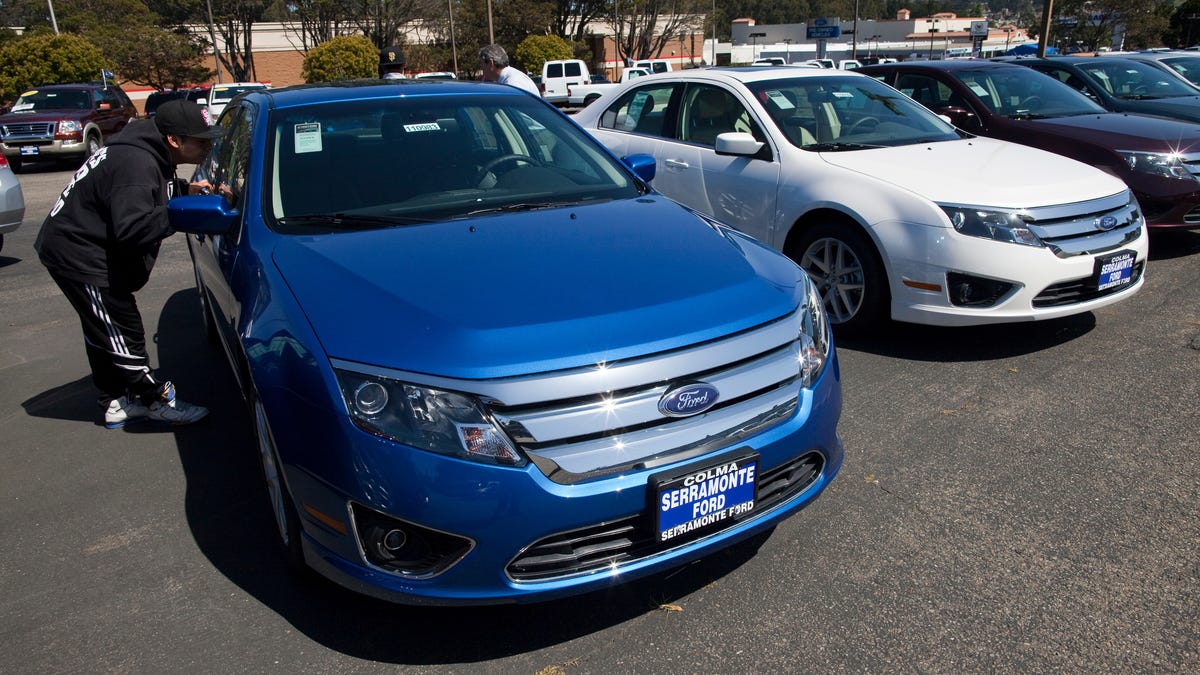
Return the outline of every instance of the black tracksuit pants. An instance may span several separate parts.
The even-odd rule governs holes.
[[[142,320],[133,293],[116,291],[69,279],[51,272],[53,278],[79,316],[94,384],[108,397],[112,399],[127,395],[146,398],[160,386],[152,376]]]

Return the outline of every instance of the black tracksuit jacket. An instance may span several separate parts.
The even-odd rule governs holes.
[[[41,262],[52,272],[68,279],[118,291],[132,292],[140,289],[147,281],[156,259],[161,241],[171,234],[166,207],[175,173],[166,142],[153,120],[134,120],[80,166],[43,223],[35,244]]]

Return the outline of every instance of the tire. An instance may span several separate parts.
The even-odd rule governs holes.
[[[7,160],[11,170],[15,173],[21,173],[23,169],[23,164],[22,160],[18,157],[14,157]]]
[[[807,230],[789,251],[789,256],[810,275],[816,285],[835,333],[843,337],[859,335],[880,321],[891,298],[885,276],[873,243],[855,225],[836,223],[820,224]]]
[[[87,150],[84,159],[85,160],[90,157],[103,146],[102,140],[99,134],[94,132],[87,135],[86,144]]]
[[[289,568],[296,573],[307,575],[309,569],[304,560],[300,519],[285,479],[263,405],[251,384],[249,398],[250,410],[256,448],[260,458],[260,464],[277,533],[277,541]]]
[[[4,236],[3,234],[0,234],[0,251],[2,251],[3,250]]]

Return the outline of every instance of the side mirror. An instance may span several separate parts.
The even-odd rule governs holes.
[[[217,235],[226,233],[232,230],[240,216],[240,212],[232,208],[222,195],[199,195],[181,196],[170,199],[167,206],[170,225],[175,231],[197,234]]]
[[[957,127],[964,130],[979,130],[982,126],[978,118],[974,113],[967,109],[962,107],[948,106],[942,106],[937,108],[934,112]]]
[[[752,156],[757,154],[765,144],[757,141],[752,134],[744,132],[726,132],[718,135],[716,139],[715,150],[718,155]]]
[[[639,178],[648,183],[653,180],[656,174],[656,160],[652,155],[646,154],[634,154],[620,158]]]

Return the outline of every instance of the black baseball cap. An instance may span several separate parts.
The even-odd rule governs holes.
[[[192,101],[184,99],[175,99],[164,103],[158,107],[154,119],[159,130],[164,136],[169,135],[208,139],[214,139],[223,135],[225,128],[218,126],[210,126],[206,112],[202,107]]]

